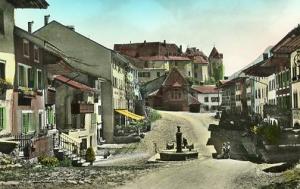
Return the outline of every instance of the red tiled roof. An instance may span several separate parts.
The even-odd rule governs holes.
[[[195,97],[190,94],[188,96],[188,104],[190,105],[195,104],[199,104],[200,106],[200,103]]]
[[[193,60],[194,63],[199,64],[208,64],[208,60],[201,56],[195,56]]]
[[[139,60],[146,61],[187,61],[191,60],[187,57],[179,56],[148,56],[144,57],[138,57]]]
[[[192,90],[193,89],[198,92],[200,93],[207,94],[214,93],[212,94],[218,93],[218,90],[216,86],[212,85],[204,85],[202,86],[192,86]]]
[[[180,54],[181,54],[180,49],[176,44],[165,43],[157,42],[146,42],[142,43],[138,43],[122,44],[115,44],[114,46],[114,50],[122,54],[125,54],[129,56],[138,58],[139,57],[143,57],[162,56],[171,56],[169,55],[176,56]]]
[[[66,84],[76,89],[78,89],[82,91],[90,91],[94,92],[95,90],[92,88],[86,85],[73,80],[68,78],[61,75],[58,75],[54,77],[54,79]]]

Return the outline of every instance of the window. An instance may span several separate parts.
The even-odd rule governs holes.
[[[4,35],[5,34],[4,27],[4,14],[3,10],[0,10],[0,34]]]
[[[196,70],[198,67],[198,65],[195,64],[194,67]]]
[[[194,73],[194,77],[197,78],[198,77],[197,73]]]
[[[32,113],[22,113],[22,133],[25,134],[29,133],[30,132],[34,132],[35,130],[35,128],[32,121],[33,115]]]
[[[24,57],[30,58],[29,57],[29,41],[28,41],[24,39],[23,42],[23,53]]]
[[[0,60],[0,78],[4,80],[5,80],[5,62]]]
[[[5,107],[0,107],[0,131],[4,129],[5,129],[6,125],[6,111]]]
[[[209,102],[209,97],[205,97],[204,100],[204,102]]]
[[[191,72],[189,70],[188,75],[189,76],[191,76]]]
[[[148,68],[149,67],[148,62],[145,62],[144,65],[145,68]]]
[[[34,46],[34,62],[40,63],[39,62],[39,48],[36,46]]]
[[[94,128],[95,127],[97,123],[96,114],[94,113],[95,114],[91,114],[91,128]]]
[[[298,108],[298,95],[296,91],[293,95],[294,99],[294,108]]]
[[[38,120],[39,130],[42,130],[44,128],[43,119],[43,112],[41,112],[43,111],[39,112],[38,116]]]
[[[181,91],[180,91],[177,89],[176,89],[172,91],[171,95],[172,99],[178,100],[176,99],[181,99]]]
[[[37,70],[37,89],[41,90],[42,88],[42,83],[43,85],[42,79],[43,81],[42,76],[42,70]]]
[[[211,97],[211,102],[218,102],[219,100],[219,98],[217,97]]]
[[[160,72],[157,72],[157,77],[160,77]]]
[[[49,107],[46,109],[47,123],[49,125],[55,125],[55,113],[53,109],[54,108]]]
[[[19,86],[24,87],[33,88],[34,86],[34,75],[32,67],[25,65],[19,64],[18,67],[18,80],[19,80],[18,82]]]

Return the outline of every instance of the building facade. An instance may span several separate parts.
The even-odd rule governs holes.
[[[217,111],[222,103],[222,94],[220,90],[214,85],[204,85],[200,86],[192,86],[193,91],[193,96],[195,96],[198,100],[200,103],[200,112],[212,112]]]

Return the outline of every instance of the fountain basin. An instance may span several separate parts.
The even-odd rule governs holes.
[[[186,150],[185,149],[181,152],[176,152],[176,150],[164,150],[160,152],[160,160],[165,161],[183,161],[191,159],[197,159],[198,157],[198,152],[195,150],[190,150],[192,151]]]

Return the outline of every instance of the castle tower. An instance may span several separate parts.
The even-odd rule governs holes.
[[[224,77],[223,58],[223,54],[218,52],[219,51],[215,48],[217,47],[213,47],[213,48],[208,58],[209,62],[208,68],[209,76],[210,78],[214,78],[215,81],[218,81],[223,79]]]

